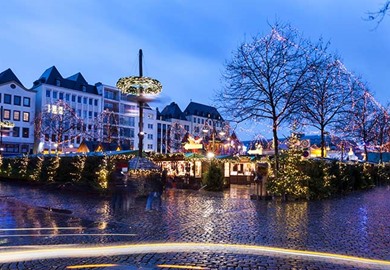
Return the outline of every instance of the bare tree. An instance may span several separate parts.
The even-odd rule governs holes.
[[[390,0],[387,0],[383,5],[381,8],[376,11],[367,13],[368,15],[367,20],[376,22],[378,26],[381,22],[382,22],[385,16],[389,14],[390,8]]]
[[[182,150],[182,141],[187,132],[184,128],[184,126],[178,121],[174,121],[170,126],[169,135],[169,139],[170,153],[174,153],[179,152]]]
[[[277,172],[279,165],[278,128],[296,112],[301,90],[307,79],[307,74],[313,63],[312,55],[316,48],[308,41],[302,38],[291,26],[275,24],[268,35],[261,37],[254,37],[251,42],[241,44],[233,54],[232,59],[226,63],[226,70],[222,76],[226,83],[224,88],[217,93],[216,100],[225,114],[231,116],[232,121],[239,122],[250,120],[269,120],[272,124],[275,155],[275,167]]]
[[[344,67],[340,60],[335,56],[326,54],[326,51],[322,51],[322,61],[318,62],[318,65],[314,67],[310,70],[311,76],[307,82],[305,95],[302,96],[301,103],[301,111],[297,114],[307,125],[319,130],[321,138],[321,157],[324,157],[324,150],[326,146],[325,135],[332,129],[336,129],[338,123],[343,119],[351,112],[353,101],[353,89],[351,83],[351,78],[350,74]]]
[[[346,125],[347,129],[351,135],[355,138],[359,140],[363,143],[364,151],[366,159],[368,158],[368,147],[378,136],[377,132],[378,126],[379,116],[381,112],[380,106],[375,100],[367,89],[365,85],[358,81],[355,81],[354,88],[359,92],[361,92],[361,96],[355,103],[353,112],[350,114],[352,117],[350,125]]]
[[[97,141],[110,143],[115,141],[119,141],[119,133],[118,116],[115,112],[105,109],[94,119],[91,129],[88,129],[88,138],[92,139]]]
[[[383,156],[384,146],[389,143],[390,143],[390,110],[388,105],[387,108],[382,107],[381,106],[379,111],[377,125],[375,142],[379,147],[379,162],[382,162],[383,158]]]
[[[51,148],[53,143],[57,144],[56,148],[57,147],[62,147],[73,139],[78,136],[83,136],[85,129],[84,124],[82,119],[78,117],[74,111],[71,106],[62,100],[59,100],[53,104],[48,104],[44,111],[38,114],[34,120],[35,128],[34,132],[36,141],[44,141],[49,143],[49,148]]]

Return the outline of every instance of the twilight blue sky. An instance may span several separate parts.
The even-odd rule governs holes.
[[[268,22],[272,23],[277,19],[282,22],[287,22],[302,32],[305,37],[315,40],[322,36],[326,40],[331,40],[331,48],[341,56],[347,68],[361,75],[374,93],[377,100],[384,104],[390,101],[390,16],[386,18],[375,30],[375,24],[363,20],[367,11],[379,9],[384,0],[187,0],[11,0],[0,0],[0,71],[11,68],[27,88],[50,66],[55,65],[65,78],[80,71],[91,85],[100,82],[110,85],[115,85],[119,77],[134,75],[138,74],[138,51],[141,47],[144,52],[144,75],[159,79],[163,85],[161,103],[156,105],[161,109],[174,100],[184,110],[190,100],[211,105],[215,90],[221,87],[221,74],[224,69],[224,62],[231,57],[231,53],[244,40],[258,34],[267,34],[269,30]],[[243,139],[249,139],[259,132],[268,137],[270,133],[262,128],[250,127],[244,130],[236,129]]]

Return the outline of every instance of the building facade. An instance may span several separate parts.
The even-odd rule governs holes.
[[[37,146],[36,152],[70,151],[74,148],[78,147],[83,140],[98,140],[102,133],[102,129],[101,125],[98,121],[102,112],[102,96],[98,94],[96,86],[88,84],[80,72],[64,79],[54,65],[46,70],[34,84],[32,89],[36,92],[36,99],[35,108],[37,117],[35,125],[40,126],[39,133],[35,137]]]
[[[20,81],[14,74],[10,68],[0,73],[0,152],[4,155],[15,155],[32,153],[34,142],[34,125],[32,125],[33,120],[35,117],[35,99],[36,93],[32,90],[26,89]]]
[[[164,108],[161,112],[157,111],[157,152],[162,153],[171,153],[182,152],[186,137],[191,136],[194,138],[201,138],[204,145],[204,150],[213,152],[218,154],[227,153],[224,148],[230,148],[230,127],[228,122],[224,120],[216,108],[214,107],[194,102],[190,102],[183,112],[176,103],[173,102]]]
[[[69,77],[63,77],[54,65],[46,70],[42,74],[33,84],[32,89],[26,89],[10,69],[0,73],[0,115],[4,123],[0,131],[0,151],[7,154],[74,152],[82,142],[98,142],[116,144],[123,150],[134,150],[139,148],[139,103],[136,96],[124,94],[116,87],[98,83],[92,85],[87,82],[81,73],[77,73]],[[188,134],[212,143],[213,147],[221,141],[224,134],[229,134],[229,126],[214,107],[191,102],[183,112],[176,103],[172,102],[160,112],[152,108],[147,103],[143,103],[143,150],[164,153],[174,153],[183,151],[183,141]],[[4,127],[12,122],[13,127]]]

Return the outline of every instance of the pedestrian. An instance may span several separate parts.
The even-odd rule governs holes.
[[[152,176],[150,180],[150,192],[147,199],[145,210],[148,211],[152,211],[153,206],[153,202],[156,197],[158,201],[158,207],[161,208],[162,200],[161,202],[161,197],[164,187],[162,180],[159,174],[156,174]]]

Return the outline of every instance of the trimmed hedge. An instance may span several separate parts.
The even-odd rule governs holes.
[[[0,177],[44,184],[53,184],[59,186],[71,186],[93,191],[104,192],[107,190],[109,182],[113,180],[114,174],[116,167],[116,163],[120,161],[128,160],[129,156],[118,155],[116,156],[90,156],[82,155],[61,157],[54,155],[41,155],[32,157],[24,156],[20,158],[12,158],[0,157]]]
[[[308,192],[304,197],[299,194],[289,193],[279,187],[284,186],[279,183],[284,179],[270,175],[267,185],[268,189],[273,195],[281,196],[288,195],[293,198],[300,199],[320,199],[348,193],[352,191],[369,189],[377,185],[390,184],[390,164],[351,163],[344,163],[339,161],[319,160],[300,160],[297,165],[298,169],[303,175],[308,177],[309,181],[302,181],[296,180],[295,183],[301,189],[307,188]]]

